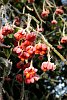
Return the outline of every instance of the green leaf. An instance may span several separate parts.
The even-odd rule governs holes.
[[[9,34],[9,38],[13,38],[13,34]]]
[[[4,52],[7,58],[9,58],[12,52],[12,48],[10,49],[3,49]]]

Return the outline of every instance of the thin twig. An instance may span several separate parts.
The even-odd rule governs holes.
[[[4,43],[3,45],[0,41],[0,48],[8,48],[12,47],[8,45],[7,47]]]
[[[34,3],[33,2],[33,7],[38,17],[41,22],[46,23],[40,16],[39,13],[38,13]]]

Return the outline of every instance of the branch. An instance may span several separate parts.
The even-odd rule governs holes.
[[[41,33],[39,33],[42,38],[43,42],[53,50],[60,58],[67,66],[67,60],[55,49],[45,38]]]
[[[66,66],[67,64],[67,60],[55,49],[46,39],[43,34],[42,34],[38,32],[34,29],[32,30],[34,31],[38,34],[39,34],[45,44],[51,48],[59,57],[64,63]],[[30,28],[32,29],[31,25]]]
[[[38,17],[41,22],[46,23],[44,20],[42,20],[38,12],[37,11],[37,10],[34,3],[33,2],[33,7]]]
[[[5,45],[0,42],[0,48],[10,48],[10,46],[7,46]]]

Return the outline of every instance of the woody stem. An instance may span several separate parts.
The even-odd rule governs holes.
[[[49,63],[50,61],[50,47],[48,47],[48,54],[47,55]]]

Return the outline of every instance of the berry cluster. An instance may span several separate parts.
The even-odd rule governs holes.
[[[19,41],[19,40],[23,39],[22,43],[18,46],[17,46],[12,50],[17,53],[19,58],[22,60],[23,60],[33,57],[34,54],[38,54],[42,55],[46,54],[47,48],[47,46],[46,45],[41,43],[35,44],[34,43],[36,39],[36,34],[33,32],[32,32],[28,34],[23,34],[22,31],[20,31],[16,33],[15,32],[14,37],[17,38],[15,39]]]
[[[6,25],[5,27],[4,25],[0,31],[0,42],[3,42],[4,40],[4,36],[8,36],[6,35],[10,34],[14,32],[14,30],[10,25]]]
[[[27,68],[24,70],[25,82],[29,84],[30,83],[34,83],[34,82],[39,80],[39,76],[36,74],[37,70],[37,69],[33,67],[28,67],[30,68]]]
[[[36,40],[36,34],[33,32],[32,32],[28,34],[23,34],[21,30],[20,32],[15,33],[14,36],[16,39],[16,40],[20,41],[22,39],[23,40],[19,46],[16,46],[13,50],[14,52],[18,54],[18,58],[19,58],[23,61],[29,58],[33,57],[33,56],[35,53],[34,41]]]
[[[55,64],[48,61],[47,62],[43,62],[41,66],[41,69],[44,71],[51,70],[52,71],[56,69],[56,65],[53,65]]]
[[[39,54],[42,55],[46,54],[47,48],[47,46],[45,44],[39,43],[35,45],[35,54]]]
[[[13,33],[14,29],[9,25],[7,25],[3,27],[1,33],[2,31],[2,35],[7,36],[9,34]]]

